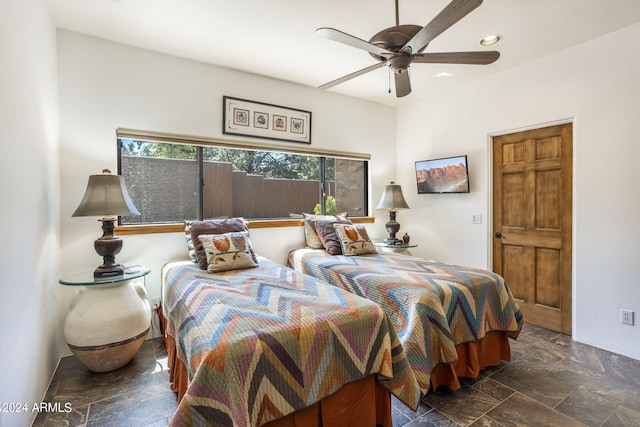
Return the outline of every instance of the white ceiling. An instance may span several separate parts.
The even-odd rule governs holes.
[[[395,0],[233,0],[47,0],[54,22],[57,27],[121,43],[207,63],[314,87],[376,63],[367,52],[323,38],[314,33],[317,27],[332,27],[366,40],[382,29],[395,25]],[[640,21],[640,0],[485,0],[483,4],[430,43],[425,52],[484,50],[499,50],[502,56],[492,65],[413,64],[410,70],[413,92],[405,98],[396,98],[394,93],[388,94],[389,74],[386,66],[330,89],[335,92],[389,105],[400,105],[418,100],[473,79],[538,58]],[[400,24],[425,25],[448,4],[450,0],[399,0]],[[491,33],[501,34],[504,40],[491,47],[481,47],[478,40]],[[451,77],[435,77],[442,72],[451,73]]]

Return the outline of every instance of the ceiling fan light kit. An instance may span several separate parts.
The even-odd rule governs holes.
[[[396,93],[396,97],[403,97],[412,92],[408,70],[412,63],[440,63],[485,65],[495,62],[500,56],[499,52],[493,51],[422,53],[431,41],[482,4],[482,0],[452,0],[439,14],[423,27],[416,25],[399,25],[398,0],[396,0],[396,25],[378,32],[368,42],[334,28],[323,27],[316,30],[317,34],[334,41],[367,51],[378,63],[339,78],[323,85],[319,88],[327,89],[387,65],[394,75]]]

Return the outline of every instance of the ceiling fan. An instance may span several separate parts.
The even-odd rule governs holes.
[[[396,97],[403,97],[412,92],[408,70],[412,63],[441,63],[485,65],[495,62],[501,54],[495,51],[450,52],[434,53],[422,53],[429,43],[439,35],[479,6],[483,0],[453,0],[434,18],[424,27],[409,24],[399,25],[398,0],[395,0],[396,25],[378,32],[368,42],[346,33],[333,28],[324,27],[316,29],[316,33],[331,40],[367,51],[378,63],[349,74],[318,87],[327,89],[384,66],[387,65],[394,74]]]

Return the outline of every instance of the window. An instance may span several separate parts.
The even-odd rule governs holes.
[[[368,215],[367,189],[369,160],[307,150],[298,153],[289,147],[278,149],[266,146],[252,148],[246,144],[223,141],[219,143],[167,136],[161,138],[142,135],[131,135],[118,131],[119,174],[124,176],[129,194],[142,215],[121,217],[119,225],[176,223],[189,220],[239,216],[252,220],[257,220],[302,218],[302,212],[329,214],[345,212],[354,217]]]

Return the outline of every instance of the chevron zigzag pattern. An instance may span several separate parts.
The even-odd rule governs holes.
[[[190,384],[172,421],[172,425],[189,425],[203,423],[210,425],[258,426],[308,406],[337,391],[343,385],[376,373],[379,382],[410,407],[416,408],[420,395],[419,386],[393,326],[381,308],[366,299],[260,257],[258,268],[207,274],[192,264],[182,264],[163,269],[163,309],[167,322],[167,333],[176,341],[177,355],[187,368]]]
[[[505,331],[515,340],[522,328],[523,318],[519,307],[502,277],[486,270],[450,265],[411,256],[384,253],[356,256],[332,256],[321,250],[301,249],[290,252],[289,265],[298,270],[378,303],[388,315],[398,335],[423,392],[427,392],[430,386],[430,373],[437,364],[457,362],[456,345],[478,341],[491,331]]]

